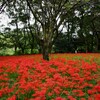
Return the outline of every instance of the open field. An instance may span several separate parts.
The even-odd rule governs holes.
[[[51,54],[50,57],[50,61],[46,61],[42,60],[42,55],[32,55],[14,56],[0,56],[0,100],[100,100],[100,55],[99,53],[91,54],[93,53],[81,54],[68,54],[64,53],[66,54]]]

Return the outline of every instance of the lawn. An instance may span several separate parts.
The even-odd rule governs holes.
[[[73,54],[68,54],[64,53],[66,54],[51,54],[50,57],[50,61],[46,61],[42,60],[42,56],[38,54],[39,55],[32,55],[14,56],[0,56],[0,100],[100,100],[100,54],[98,53],[91,53],[83,54],[85,53]]]

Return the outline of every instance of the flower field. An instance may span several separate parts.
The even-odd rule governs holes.
[[[50,56],[50,61],[45,61],[41,59],[41,55],[33,55],[15,56],[8,56],[0,57],[0,100],[100,100],[100,54],[53,54],[51,55]]]

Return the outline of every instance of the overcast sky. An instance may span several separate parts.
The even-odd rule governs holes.
[[[11,25],[6,24],[9,23],[11,21],[8,16],[4,13],[1,13],[0,16],[0,31],[3,31],[5,27],[10,27],[8,28],[14,29],[16,27]],[[24,26],[20,23],[17,23],[20,25],[17,25],[21,28]],[[65,32],[67,31],[65,27],[64,27],[62,31]],[[34,23],[32,19],[31,19],[30,23],[33,24]],[[61,30],[63,26],[61,24],[60,28]],[[32,16],[32,18],[33,18],[33,17]]]
[[[2,13],[1,15],[0,13],[0,31],[5,27],[10,27],[6,24],[9,22],[10,22],[10,20],[6,14]],[[2,27],[2,25],[3,25],[3,26]]]
[[[8,23],[12,20],[10,19],[9,18],[6,14],[2,13],[1,15],[0,13],[0,31],[3,31],[5,27],[10,27],[8,28],[14,29],[15,27],[16,26],[8,25]],[[18,22],[18,24],[20,28],[23,27],[20,22],[19,24]]]

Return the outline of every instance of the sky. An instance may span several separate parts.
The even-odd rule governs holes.
[[[6,14],[2,13],[0,15],[0,31],[2,31],[4,29],[2,28],[9,27],[7,24],[9,21],[10,23],[10,20]]]
[[[12,29],[16,29],[14,28],[16,27],[8,24],[11,20],[5,13],[1,13],[0,16],[0,32],[2,32],[6,26],[7,27],[8,27]],[[23,27],[20,22],[19,24],[18,22],[18,25],[20,28]]]
[[[6,14],[2,13],[0,15],[0,32],[2,32],[3,31],[5,27],[11,27],[9,28],[14,29],[14,26],[11,26],[10,24],[10,26],[6,23],[9,23],[11,21]],[[63,31],[67,30],[65,29],[65,27]],[[61,25],[61,27],[62,27],[62,26]]]
[[[12,29],[15,29],[15,26],[10,25],[6,24],[8,23],[12,20],[10,19],[9,19],[8,15],[4,12],[5,13],[1,13],[0,16],[0,32],[2,32],[6,26],[7,27],[8,27]],[[63,32],[67,32],[67,28],[65,26],[62,31]],[[20,23],[18,23],[18,26],[21,28],[24,26]],[[33,17],[30,18],[32,18],[30,22],[31,24],[35,23],[33,21]],[[76,11],[76,13],[75,11],[76,15],[77,17],[79,13]],[[63,26],[61,25],[59,29],[61,30]],[[31,14],[31,16],[32,16],[32,15]],[[59,20],[58,21],[59,23]]]

